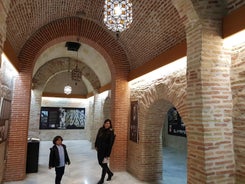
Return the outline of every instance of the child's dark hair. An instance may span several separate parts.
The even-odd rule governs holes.
[[[60,140],[63,141],[63,138],[62,137],[58,135],[59,136],[54,137],[53,142],[53,144],[56,144],[56,142],[58,139],[62,139]]]

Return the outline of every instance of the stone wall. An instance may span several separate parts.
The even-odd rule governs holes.
[[[0,63],[2,63],[2,59],[1,57],[3,49],[3,47],[6,37],[6,20],[9,9],[9,7],[10,1],[0,1],[0,43]],[[7,80],[3,78],[7,76],[5,74],[4,76],[3,66],[1,66],[0,75],[1,75],[0,88],[0,97],[5,97],[11,100],[12,86],[12,81],[7,79]],[[2,142],[0,142],[0,183],[2,183],[3,179],[4,172],[5,168],[6,156],[5,158],[6,148],[6,141]]]
[[[140,179],[143,180],[149,181],[162,179],[162,138],[166,121],[167,112],[171,107],[175,106],[179,111],[181,116],[185,117],[184,109],[184,105],[186,84],[186,67],[184,67],[167,76],[159,76],[159,78],[154,80],[149,83],[145,83],[145,80],[141,82],[131,86],[131,101],[138,101],[139,105],[138,116],[139,138],[138,144],[129,140],[128,147],[128,164],[127,170]],[[181,142],[176,141],[176,147],[180,146]]]
[[[245,152],[244,142],[245,138],[245,104],[245,44],[241,45],[233,50],[232,58],[231,71],[231,85],[232,89],[233,105],[233,113],[234,145],[235,156],[236,170],[236,183],[245,183],[245,172],[244,168],[245,162],[245,156],[244,158]]]

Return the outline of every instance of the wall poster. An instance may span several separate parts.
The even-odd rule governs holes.
[[[74,108],[54,107],[41,107],[40,118],[40,129],[84,129],[85,127],[85,108]]]
[[[0,102],[0,143],[6,140],[7,140],[8,135],[9,121],[11,113],[11,100],[9,100],[3,97],[1,97]]]
[[[168,114],[168,134],[173,135],[186,137],[186,133],[185,126],[176,108],[174,107],[173,107],[169,109]]]
[[[135,142],[137,143],[139,138],[138,125],[138,101],[132,101],[131,104],[131,113],[130,128],[130,140]]]

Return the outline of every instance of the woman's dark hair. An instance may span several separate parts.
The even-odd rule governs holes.
[[[103,124],[103,127],[105,123],[108,122],[110,123],[110,128],[112,128],[112,123],[110,119],[106,119]]]
[[[54,136],[53,143],[54,144],[56,144],[56,142],[58,139],[62,139],[60,140],[63,141],[63,138],[60,136],[56,136],[55,138]]]

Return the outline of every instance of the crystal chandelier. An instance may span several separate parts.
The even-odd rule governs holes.
[[[104,11],[104,22],[108,29],[113,31],[116,32],[121,32],[129,28],[129,26],[132,22],[132,5],[131,0],[105,0]]]
[[[64,88],[64,93],[67,95],[71,94],[72,90],[72,87],[71,86],[67,84]]]
[[[82,72],[78,67],[78,65],[76,65],[76,66],[72,71],[72,80],[76,81],[80,81],[82,77]]]
[[[64,88],[64,93],[67,95],[71,94],[72,90],[72,88],[67,82],[67,84]],[[67,80],[69,79],[69,75],[70,71],[69,73],[70,69],[70,62],[69,60],[68,67],[68,75]]]

